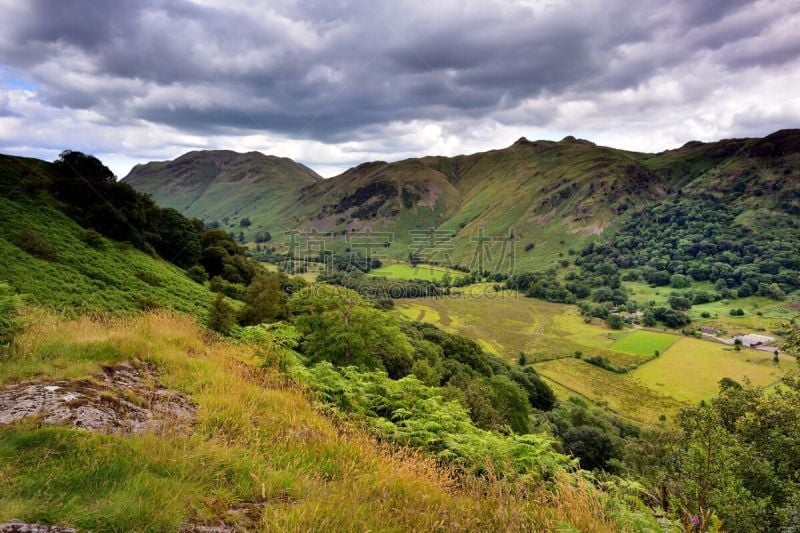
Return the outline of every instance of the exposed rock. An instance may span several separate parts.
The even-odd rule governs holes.
[[[77,529],[66,527],[27,523],[19,521],[13,520],[10,522],[0,524],[0,533],[76,533]]]
[[[257,529],[260,522],[264,506],[264,502],[242,502],[230,507],[227,511],[227,515],[224,520],[213,523],[201,523],[185,522],[181,528],[181,533],[228,533],[250,531]]]
[[[184,394],[166,389],[157,382],[157,372],[150,366],[140,362],[104,368],[103,372],[94,379],[77,381],[48,381],[15,384],[0,390],[0,424],[9,424],[28,417],[37,416],[45,423],[71,426],[92,431],[120,434],[173,430],[184,431],[190,428],[195,412],[195,406]]]

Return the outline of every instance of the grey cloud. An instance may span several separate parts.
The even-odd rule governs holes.
[[[712,53],[711,61],[729,70],[795,60],[800,44],[793,36],[778,38],[767,47],[747,42],[766,32],[775,21],[774,4],[739,1],[646,1],[570,2],[557,7],[540,8],[511,4],[453,2],[424,6],[406,1],[379,5],[366,1],[269,2],[250,12],[196,4],[187,1],[35,0],[21,5],[19,20],[1,22],[0,57],[4,63],[29,74],[41,85],[41,97],[54,106],[94,110],[119,120],[143,119],[193,132],[261,131],[334,142],[361,135],[394,121],[487,118],[540,95],[573,94],[589,99],[604,91],[635,88],[656,74]],[[553,113],[539,112],[527,117],[545,125]],[[148,97],[163,88],[173,89],[169,99]],[[198,105],[198,93],[224,95]]]

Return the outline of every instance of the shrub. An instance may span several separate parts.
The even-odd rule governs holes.
[[[143,311],[152,311],[158,309],[160,306],[159,302],[152,298],[145,296],[137,296],[136,299],[137,306]]]
[[[84,233],[82,237],[82,241],[88,246],[95,249],[99,249],[104,246],[104,242],[101,234],[94,230],[90,229]]]
[[[151,272],[147,271],[137,271],[135,275],[138,279],[149,285],[154,287],[162,285],[162,280],[156,275]]]
[[[245,288],[242,284],[232,283],[219,276],[216,276],[210,279],[210,290],[216,293],[220,293],[234,299],[241,299],[243,296]]]
[[[208,276],[206,272],[200,265],[195,265],[187,270],[187,274],[189,278],[198,283],[202,284],[208,281]]]
[[[570,462],[564,455],[554,452],[550,438],[545,435],[506,435],[477,428],[460,402],[444,399],[439,388],[429,387],[414,377],[407,377],[396,381],[379,371],[363,372],[354,367],[336,368],[328,362],[321,362],[305,372],[303,379],[323,403],[337,407],[357,421],[364,423],[384,438],[398,444],[427,450],[437,459],[474,473],[485,473],[487,466],[505,478],[519,478],[533,481],[549,477],[559,470],[569,468]],[[508,383],[501,380],[497,382],[503,394],[509,390]]]
[[[31,255],[49,261],[55,261],[58,257],[58,251],[46,241],[41,234],[33,230],[21,230],[17,238],[17,245]]]
[[[232,306],[226,302],[224,296],[218,293],[212,303],[209,313],[207,325],[211,329],[224,335],[228,335],[232,332],[235,325],[235,312]]]

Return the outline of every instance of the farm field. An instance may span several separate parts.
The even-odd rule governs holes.
[[[745,378],[749,379],[754,385],[767,387],[777,382],[782,375],[797,368],[795,358],[787,355],[782,356],[778,364],[773,363],[772,353],[749,349],[743,349],[739,352],[726,345],[690,338],[681,338],[663,354],[629,373],[630,377],[648,388],[680,400],[692,403],[711,398],[717,394],[720,380],[725,377],[741,382]]]
[[[380,268],[370,271],[370,275],[384,277],[391,279],[416,280],[425,281],[441,281],[448,272],[453,280],[464,276],[464,273],[444,267],[424,264],[420,264],[415,267],[402,263],[398,263],[380,267]]]
[[[657,351],[661,354],[674,343],[681,338],[677,336],[668,334],[649,331],[634,331],[616,340],[610,347],[617,351],[639,355],[653,355]]]
[[[467,336],[477,341],[485,350],[513,362],[524,352],[537,370],[552,384],[558,397],[564,399],[575,394],[607,408],[621,416],[647,424],[656,423],[661,414],[671,416],[681,407],[716,395],[720,379],[727,377],[739,381],[746,377],[756,385],[768,387],[778,381],[781,375],[794,368],[795,359],[784,355],[776,367],[770,353],[746,349],[736,353],[730,346],[670,333],[650,330],[611,330],[598,320],[586,324],[575,307],[528,298],[512,291],[493,292],[489,283],[483,290],[466,288],[465,294],[447,297],[403,300],[397,302],[397,311],[408,318],[434,324],[446,330]],[[631,368],[630,372],[621,375],[590,364],[584,360],[595,356],[606,357],[613,366]],[[657,349],[661,356],[654,357]],[[579,352],[582,360],[574,356]]]
[[[651,425],[657,423],[661,415],[672,416],[686,404],[652,389],[630,378],[629,374],[619,374],[605,370],[576,358],[565,358],[535,364],[534,368],[549,381],[557,384],[562,392],[566,389],[608,409],[619,416],[638,422]]]
[[[599,356],[605,357],[616,367],[634,366],[653,356],[653,351],[625,351],[614,349],[614,343],[633,333],[611,330],[599,319],[587,325],[575,306],[547,302],[525,297],[514,291],[493,291],[490,283],[463,289],[464,293],[456,296],[402,300],[397,302],[397,310],[409,319],[431,323],[449,331],[467,336],[477,341],[489,352],[515,362],[520,352],[525,352],[531,362],[574,356],[578,351],[584,357]],[[645,340],[651,335],[659,339],[660,333],[641,332]],[[675,336],[664,335],[674,341]],[[648,346],[647,341],[641,340],[644,346]]]
[[[536,363],[533,367],[552,384],[558,397],[563,399],[573,393],[585,398],[625,418],[648,424],[656,423],[661,414],[672,416],[681,407],[712,398],[718,393],[720,380],[726,376],[740,382],[747,378],[755,385],[767,388],[774,387],[781,377],[797,368],[794,357],[783,355],[776,366],[770,353],[747,349],[737,352],[728,346],[690,338],[681,338],[659,357],[651,360],[626,374],[616,374],[576,358],[566,358]]]

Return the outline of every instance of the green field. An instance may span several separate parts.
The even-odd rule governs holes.
[[[647,331],[635,331],[616,340],[610,347],[615,350],[636,355],[652,355],[657,351],[662,353],[680,338],[678,336],[662,333]]]
[[[682,401],[695,402],[713,397],[718,391],[720,379],[727,377],[740,382],[748,378],[754,385],[766,387],[776,383],[785,372],[793,371],[797,366],[794,357],[784,355],[776,366],[771,353],[749,349],[743,349],[739,352],[726,345],[690,338],[682,338],[658,358],[654,359],[631,372],[629,376],[646,387],[663,393]]]
[[[370,275],[392,279],[431,281],[441,281],[445,274],[449,273],[453,281],[464,276],[464,273],[444,267],[424,264],[420,264],[415,267],[401,263],[389,265],[370,271]]]

